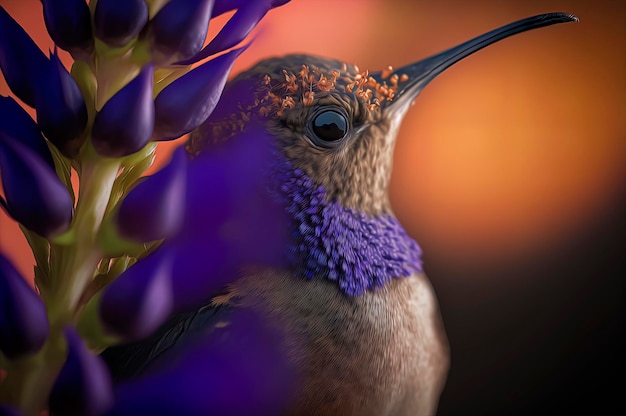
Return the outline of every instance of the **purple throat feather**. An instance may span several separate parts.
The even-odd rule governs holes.
[[[388,214],[370,216],[362,212],[345,207],[336,201],[328,201],[325,189],[315,184],[302,170],[293,168],[287,161],[280,168],[282,180],[279,186],[286,206],[286,210],[292,219],[291,232],[290,261],[297,270],[298,276],[307,279],[322,278],[337,282],[341,290],[348,296],[359,296],[369,290],[381,287],[395,278],[407,277],[413,274],[422,272],[421,250],[417,243],[408,235],[396,218]]]

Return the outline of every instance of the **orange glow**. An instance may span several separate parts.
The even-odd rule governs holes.
[[[392,65],[396,67],[429,56],[503,24],[538,13],[561,10],[575,13],[582,22],[549,27],[511,37],[470,57],[452,67],[425,89],[407,116],[398,140],[391,190],[394,209],[411,234],[434,256],[455,262],[490,262],[515,258],[515,253],[544,250],[577,232],[581,225],[601,215],[623,189],[626,176],[626,100],[626,69],[623,52],[626,48],[626,3],[610,1],[489,2],[452,0],[437,2],[382,1],[295,1],[268,14],[257,33],[257,40],[236,64],[235,73],[264,57],[299,52],[331,56],[356,63],[363,69],[377,70]],[[0,214],[0,250],[11,257],[23,274],[32,275],[32,256],[18,228],[4,214]],[[0,1],[25,28],[45,51],[52,46],[44,30],[40,1]],[[160,146],[159,163],[166,159],[176,143],[168,143]],[[9,94],[1,79],[0,93]]]

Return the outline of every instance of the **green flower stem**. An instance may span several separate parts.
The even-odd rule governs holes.
[[[80,182],[78,201],[73,223],[70,232],[74,234],[73,241],[67,244],[52,242],[51,256],[55,256],[58,261],[51,264],[50,277],[55,283],[55,290],[50,299],[45,299],[52,324],[58,321],[67,323],[73,318],[83,291],[92,278],[102,254],[96,242],[96,236],[102,223],[113,185],[118,174],[120,163],[120,159],[111,159],[98,157],[87,149],[85,158],[81,161]],[[56,259],[51,259],[51,263]]]

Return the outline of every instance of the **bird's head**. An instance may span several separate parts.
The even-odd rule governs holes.
[[[327,199],[338,202],[345,207],[372,215],[390,212],[387,191],[391,172],[392,156],[398,129],[408,109],[422,89],[439,74],[458,61],[491,44],[516,33],[557,23],[576,21],[577,17],[562,13],[550,13],[521,20],[494,30],[441,53],[395,70],[390,68],[377,72],[362,71],[356,66],[335,60],[306,55],[290,55],[285,57],[267,59],[239,75],[228,84],[217,108],[207,121],[193,133],[187,147],[191,154],[201,152],[210,144],[223,141],[242,131],[250,120],[260,120],[275,139],[277,146],[291,166],[305,173],[314,185],[323,187]]]
[[[295,55],[264,60],[229,83],[217,107],[208,120],[192,134],[186,148],[192,155],[202,152],[213,144],[239,136],[255,140],[271,140],[274,150],[272,177],[276,192],[291,220],[289,253],[290,261],[300,276],[308,278],[321,277],[338,283],[340,289],[349,296],[358,296],[368,290],[383,286],[394,278],[408,276],[421,272],[420,249],[414,240],[409,237],[392,213],[387,192],[389,183],[394,146],[399,127],[411,104],[426,85],[449,66],[480,49],[515,33],[552,24],[577,20],[572,15],[553,13],[521,20],[490,32],[437,55],[395,70],[390,69],[372,73],[339,61],[306,55]]]

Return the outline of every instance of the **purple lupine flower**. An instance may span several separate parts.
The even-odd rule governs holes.
[[[285,410],[295,379],[286,361],[287,355],[282,346],[280,336],[269,327],[268,323],[249,311],[243,311],[233,316],[225,328],[216,329],[211,337],[200,339],[183,354],[169,362],[177,362],[175,366],[166,366],[161,372],[118,386],[116,404],[107,416],[119,416],[149,414],[154,416],[179,414],[184,415],[276,415]]]
[[[0,199],[0,203],[14,219],[29,229],[45,237],[51,237],[59,234],[67,229],[71,221],[73,212],[73,202],[68,191],[48,163],[32,150],[8,136],[0,133],[0,168],[6,201]]]
[[[52,414],[95,416],[101,415],[111,407],[114,398],[112,384],[108,370],[101,358],[92,354],[72,327],[67,327],[64,332],[67,342],[68,352],[66,361],[59,375],[56,380],[49,399],[49,407]]]
[[[126,239],[138,242],[145,242],[157,240],[176,234],[182,224],[185,204],[185,183],[187,155],[183,147],[179,147],[174,153],[170,162],[166,167],[137,185],[125,198],[120,205],[116,218],[120,235]]]
[[[209,44],[198,53],[187,59],[182,58],[180,64],[187,64],[196,62],[219,52],[231,48],[244,40],[270,9],[283,5],[290,0],[284,0],[242,1],[231,1],[217,0],[214,7],[214,17],[236,8],[237,12],[226,24]]]
[[[101,299],[100,310],[100,316],[105,328],[110,332],[122,337],[127,340],[140,339],[150,334],[156,329],[169,317],[172,312],[173,301],[172,296],[172,268],[171,259],[167,256],[160,256],[155,253],[137,263],[122,274],[105,290]]]
[[[35,106],[37,113],[37,122],[44,135],[66,156],[71,158],[77,154],[82,143],[81,136],[87,124],[88,118],[86,105],[82,94],[74,79],[65,68],[58,57],[56,49],[47,65],[45,73],[45,88],[38,88],[35,92]]]
[[[227,53],[207,62],[174,81],[158,94],[155,100],[155,112],[156,116],[153,140],[166,140],[178,138],[194,129],[206,120],[215,107],[223,90],[234,61],[247,47],[243,47]]]
[[[8,260],[0,253],[0,351],[10,359],[34,353],[40,350],[48,336],[49,330],[49,325],[45,307],[40,298]]]
[[[171,63],[189,58],[201,50],[208,31],[208,27],[214,0],[169,0],[150,22],[147,33],[153,60],[158,63]]]
[[[47,67],[48,59],[18,23],[0,5],[0,68],[9,87],[14,94],[29,106],[35,107],[35,94],[41,85],[43,73]]]
[[[127,0],[123,1],[115,0],[99,0],[96,5],[94,14],[95,32],[96,37],[101,40],[109,46],[118,47],[124,46],[137,36],[146,24],[148,20],[148,7],[145,0]]]
[[[37,125],[26,111],[11,97],[0,96],[0,133],[12,138],[22,143],[39,155],[50,167],[54,168],[54,162],[50,151]]]
[[[245,131],[225,144],[224,148],[202,154],[190,162],[188,172],[185,222],[178,236],[165,242],[163,250],[174,250],[173,274],[176,278],[173,283],[175,308],[180,310],[206,300],[211,293],[238,277],[242,265],[262,265],[279,267],[285,264],[288,236],[287,220],[284,209],[271,190],[271,170],[276,157],[272,145],[272,139],[261,126],[249,122]]]
[[[282,208],[276,207],[261,179],[267,161],[274,159],[252,132],[249,139],[210,157],[201,157],[187,165],[183,149],[176,153],[169,167],[135,187],[114,219],[107,208],[104,219],[128,224],[133,203],[154,212],[138,219],[134,229],[122,226],[119,231],[127,238],[150,239],[168,237],[162,247],[123,273],[101,294],[101,317],[105,327],[127,339],[143,338],[175,311],[205,299],[214,290],[237,277],[241,266],[251,264],[271,264],[281,258],[284,248],[278,230],[283,229]],[[43,135],[71,159],[83,184],[82,169],[103,161],[89,152],[77,152],[90,133],[99,156],[122,157],[141,149],[149,140],[176,138],[201,124],[215,107],[234,59],[246,48],[232,51],[177,79],[162,90],[155,103],[152,99],[153,65],[161,63],[162,41],[141,74],[115,94],[92,119],[88,119],[82,94],[55,54],[49,60],[9,15],[0,7],[0,66],[13,93],[37,110],[38,126],[16,109],[13,99],[0,100],[1,121],[15,114],[16,124],[0,125],[0,165],[6,200],[0,199],[0,205],[27,228],[50,239],[68,228],[74,211],[71,196],[56,174]],[[132,413],[150,393],[184,390],[187,395],[160,397],[162,405],[154,414],[182,414],[233,411],[240,413],[272,414],[278,412],[290,383],[281,362],[285,355],[274,337],[257,318],[237,317],[229,326],[229,333],[193,347],[190,357],[176,367],[119,389],[120,397],[112,414]],[[114,85],[124,78],[125,65],[116,66],[119,56],[93,49],[90,21],[84,19],[85,4],[77,0],[43,0],[47,30],[60,47],[68,49],[78,61],[73,73],[87,97],[96,85]],[[91,355],[75,332],[67,328],[68,357],[50,398],[51,414],[102,414],[112,400],[109,377],[98,358]],[[94,35],[113,47],[149,34],[142,13],[131,10],[126,3],[121,17],[111,20],[103,11],[115,9],[114,1],[100,0],[95,8]],[[171,63],[198,53],[205,39],[213,1],[184,1],[197,8],[182,27],[187,36],[164,61]],[[90,203],[107,203],[98,199],[99,195],[87,195],[72,232],[54,243],[67,244],[68,252],[99,231],[89,229]],[[259,20],[252,19],[250,24],[233,23],[221,32],[238,31],[231,39],[242,39]],[[174,25],[176,9],[168,17],[163,13],[154,22],[153,40],[167,30],[159,24]],[[100,73],[88,65],[85,52],[91,53],[104,64]],[[211,382],[211,394],[203,395],[188,387],[199,388],[198,379]],[[155,107],[163,119],[159,133],[152,136]],[[109,204],[128,189],[121,176]],[[139,169],[143,165],[131,157],[123,160],[124,169]],[[47,265],[54,272],[59,271],[58,264],[67,260],[62,253]],[[237,44],[221,41],[222,51]],[[247,3],[235,1],[236,7],[243,10]],[[98,185],[96,174],[88,185]],[[1,297],[0,309],[8,304]],[[135,2],[144,11],[144,1]],[[231,344],[220,344],[225,336]],[[249,345],[256,346],[250,355]]]
[[[101,319],[116,333],[135,338],[128,328],[142,331],[142,324],[152,328],[165,321],[168,315],[155,310],[151,316],[140,308],[146,301],[143,288],[152,286],[167,265],[171,276],[169,292],[160,296],[172,296],[172,306],[176,312],[206,300],[216,290],[238,277],[241,266],[259,264],[276,266],[285,263],[285,250],[287,238],[285,213],[267,187],[269,168],[274,159],[270,139],[259,126],[250,124],[247,130],[219,151],[201,155],[187,164],[184,222],[178,234],[170,236],[157,251],[130,268],[104,290],[101,307]],[[146,179],[155,185],[170,180],[167,176]],[[153,309],[160,303],[152,302]],[[160,300],[166,305],[169,300]]]
[[[92,50],[93,46],[93,41],[91,25],[91,17],[87,3],[83,0],[42,0],[45,25],[50,36],[57,46],[69,52],[74,56],[81,55]]]
[[[155,116],[154,102],[152,98],[154,65],[148,63],[138,75],[107,101],[103,107],[96,115],[92,130],[92,142],[95,149],[100,155],[108,157],[122,157],[136,152],[146,145],[151,138],[154,126]]]

